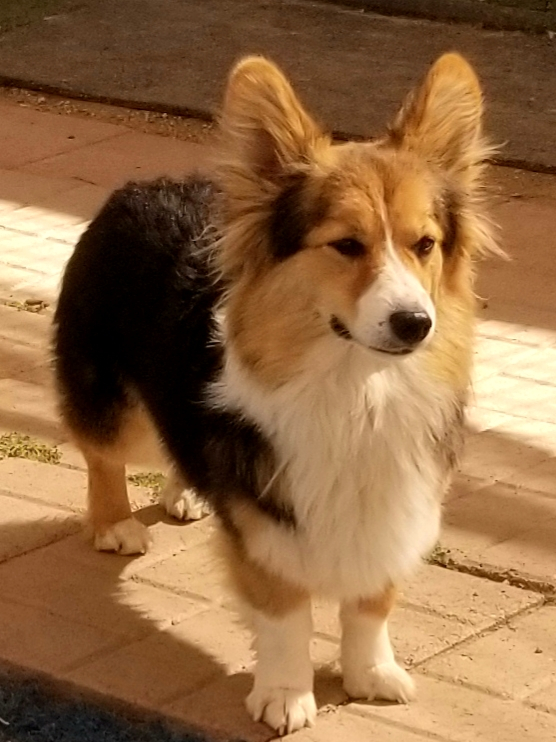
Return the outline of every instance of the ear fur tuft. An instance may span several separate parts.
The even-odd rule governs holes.
[[[238,164],[251,169],[254,175],[271,182],[280,177],[284,170],[289,166],[306,160],[322,134],[300,103],[287,79],[276,65],[263,57],[251,56],[240,61],[233,69],[229,77],[224,102],[221,124],[223,139],[228,147],[229,154],[238,158]]]
[[[453,174],[465,185],[474,181],[475,171],[493,151],[483,138],[482,131],[483,97],[479,81],[471,66],[462,56],[456,53],[448,53],[443,55],[432,65],[420,86],[410,94],[390,129],[390,141],[399,148],[415,151],[426,159]]]

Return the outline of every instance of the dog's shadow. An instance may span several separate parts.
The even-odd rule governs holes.
[[[6,523],[0,527],[0,544],[21,545],[21,550],[36,542],[37,531],[45,544],[0,563],[0,658],[94,691],[161,713],[191,729],[200,729],[220,739],[268,740],[275,737],[266,725],[250,721],[243,702],[251,687],[251,638],[230,609],[183,589],[166,589],[142,576],[141,563],[149,564],[149,556],[134,558],[96,553],[82,533],[81,518],[70,516],[63,520],[53,517],[35,521]],[[329,666],[317,670],[316,693],[319,707],[345,700],[339,677]],[[195,524],[162,524],[167,520],[158,505],[142,509],[137,517],[156,532],[161,528],[176,528],[186,544],[189,529],[194,537]],[[187,546],[179,554],[187,558]],[[207,561],[211,557],[206,546]]]

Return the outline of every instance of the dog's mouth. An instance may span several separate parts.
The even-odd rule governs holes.
[[[398,348],[380,348],[373,346],[367,346],[361,343],[352,336],[348,329],[336,316],[332,316],[330,320],[330,326],[333,332],[339,337],[347,341],[355,342],[369,350],[389,355],[401,356],[410,354],[415,349],[406,347]]]
[[[347,328],[336,316],[332,316],[330,322],[330,326],[334,333],[341,338],[347,340],[353,341],[355,339],[353,337]]]

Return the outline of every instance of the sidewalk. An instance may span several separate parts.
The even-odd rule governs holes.
[[[17,438],[22,457],[2,458],[6,438],[0,438],[0,658],[165,714],[223,737],[256,742],[272,738],[267,727],[250,722],[243,707],[252,659],[249,635],[236,621],[208,544],[213,519],[186,525],[169,523],[147,489],[132,485],[133,499],[143,521],[152,525],[154,548],[145,556],[133,559],[95,553],[80,532],[87,484],[82,461],[58,425],[52,397],[48,355],[49,325],[62,269],[79,234],[111,189],[129,179],[182,173],[207,162],[208,146],[145,134],[119,125],[48,113],[0,101],[0,293],[0,436],[17,432],[43,444],[42,461],[28,460],[29,443]],[[332,607],[316,605],[313,653],[319,667],[316,688],[320,711],[317,727],[293,735],[298,742],[494,742],[556,740],[556,358],[556,179],[498,168],[492,174],[496,195],[495,216],[503,225],[504,245],[514,260],[482,265],[479,290],[484,302],[477,357],[475,394],[466,459],[447,503],[442,552],[438,556],[456,569],[426,566],[408,587],[392,621],[393,640],[399,656],[412,668],[418,684],[419,699],[409,707],[347,703],[335,667],[340,635]],[[27,311],[41,301],[50,305],[38,313]]]

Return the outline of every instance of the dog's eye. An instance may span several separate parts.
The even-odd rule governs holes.
[[[328,243],[329,245],[343,255],[349,257],[358,257],[363,255],[365,251],[364,245],[356,239],[352,238],[345,238]]]
[[[412,248],[418,257],[423,257],[429,254],[435,245],[435,241],[432,237],[428,236],[423,236],[414,244]]]

